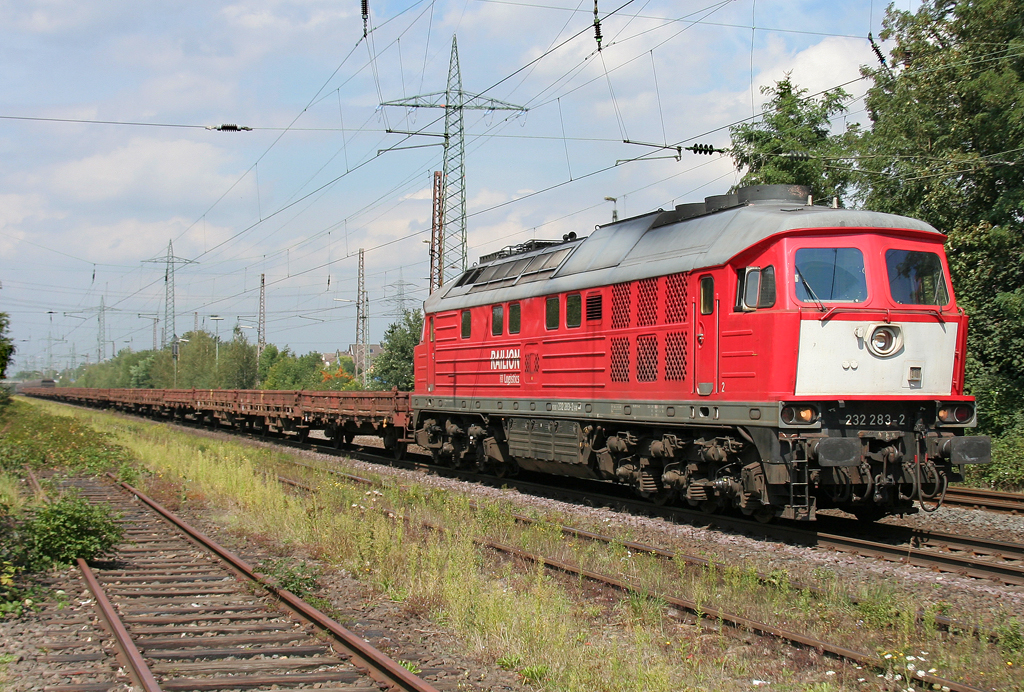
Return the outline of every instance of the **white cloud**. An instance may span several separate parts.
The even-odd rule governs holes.
[[[185,140],[167,141],[137,138],[116,149],[59,165],[52,171],[51,184],[55,191],[77,201],[90,202],[121,200],[147,200],[161,204],[188,204],[191,208],[196,200],[214,199],[236,181],[215,172],[226,163],[226,153],[212,145]]]

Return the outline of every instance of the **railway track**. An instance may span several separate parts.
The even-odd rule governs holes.
[[[705,621],[732,629],[781,639],[795,646],[812,648],[838,660],[883,671],[887,669],[886,662],[877,655],[843,646],[778,625],[753,619],[718,608],[706,601],[700,603],[684,597],[651,589],[647,586],[621,577],[588,570],[556,558],[528,552],[512,546],[484,538],[476,538],[478,544],[491,550],[573,576],[590,580],[621,591],[641,594],[661,600],[672,609],[692,615],[699,626]],[[936,676],[921,670],[916,673],[918,682],[953,692],[980,692],[979,688],[965,683]],[[643,543],[629,542],[623,544],[632,549],[681,560],[694,564],[712,566],[712,562],[698,557],[681,555]],[[616,540],[601,535],[565,526],[559,527],[564,533],[588,539],[612,543]],[[280,482],[315,494],[316,488],[300,481],[278,476]],[[375,485],[373,481],[349,474],[323,469],[354,482]],[[399,512],[382,507],[377,510],[400,521]],[[448,527],[426,522],[424,527],[434,531],[448,531]],[[515,515],[517,520],[531,523],[537,521],[524,515]],[[947,626],[953,622],[943,618]]]
[[[66,683],[45,688],[47,692],[104,692],[128,682],[118,675],[109,675],[111,650],[116,648],[116,659],[134,687],[145,692],[296,689],[343,690],[347,692],[378,692],[385,689],[412,692],[436,692],[436,688],[294,595],[255,575],[252,567],[128,485],[131,494],[102,479],[79,478],[65,481],[91,502],[108,502],[121,514],[126,536],[114,561],[91,566],[80,559],[78,565],[109,635],[85,642],[77,630],[80,613],[54,629],[54,633],[67,632],[67,639],[47,641],[42,661],[89,666],[89,682],[82,683],[65,675]],[[117,647],[102,646],[111,639]]]
[[[432,464],[429,456],[410,454],[402,461],[382,449],[350,444],[340,445],[310,437],[301,443],[283,435],[271,436],[240,433],[254,440],[271,441],[299,449],[312,449],[338,456],[347,456],[369,462],[431,472],[484,484],[514,487],[521,491],[588,505],[601,504],[619,510],[656,516],[688,524],[711,527],[748,536],[783,541],[929,569],[939,572],[977,579],[986,579],[1013,586],[1024,586],[1024,544],[904,528],[885,524],[866,530],[864,523],[830,517],[829,523],[838,529],[835,533],[793,522],[767,524],[728,515],[713,515],[690,509],[657,505],[624,495],[627,490],[606,483],[547,476],[543,483],[519,478],[499,478],[466,470],[457,470]],[[198,429],[209,430],[206,426],[196,425]],[[623,491],[618,496],[608,491]]]
[[[945,505],[983,510],[991,512],[1018,515],[1024,515],[1024,494],[1018,494],[963,487],[952,487],[947,490],[944,501]]]

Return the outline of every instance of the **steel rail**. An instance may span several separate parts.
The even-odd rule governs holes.
[[[652,590],[632,581],[579,567],[558,559],[532,553],[489,539],[473,537],[475,543],[512,556],[572,575],[579,576],[626,592],[651,596],[696,616],[698,620],[705,619],[717,621],[739,630],[745,630],[781,639],[795,645],[811,648],[830,655],[838,659],[884,671],[888,669],[885,661],[878,656],[821,640],[789,629],[772,625],[687,599]],[[914,680],[929,685],[936,685],[951,692],[985,692],[979,688],[963,683],[932,675],[917,669],[913,674],[905,673]],[[409,521],[408,517],[399,514],[393,510],[381,507],[378,511],[395,520]],[[437,532],[449,532],[448,528],[429,521],[422,521],[421,526]],[[288,484],[315,493],[316,488],[291,479],[279,478]],[[373,482],[357,477],[360,482]]]
[[[136,646],[115,609],[107,597],[101,585],[84,559],[77,557],[77,564],[95,600],[97,609],[115,640],[118,649],[134,682],[145,692],[161,692],[161,687]]]
[[[964,487],[952,487],[947,490],[944,501],[944,505],[1017,515],[1024,514],[1024,494],[1018,494]]]
[[[151,498],[129,484],[119,481],[109,472],[109,477],[124,489],[139,499],[196,542],[215,554],[235,569],[267,589],[295,612],[319,627],[331,633],[352,657],[355,663],[368,671],[368,675],[379,683],[408,692],[438,692],[436,688],[415,675],[382,652],[371,646],[360,637],[285,589],[258,575],[248,563],[191,526]]]

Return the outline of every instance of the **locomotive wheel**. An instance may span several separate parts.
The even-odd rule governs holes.
[[[775,517],[775,512],[771,507],[762,505],[753,511],[752,514],[753,518],[759,523],[766,524],[771,522]]]

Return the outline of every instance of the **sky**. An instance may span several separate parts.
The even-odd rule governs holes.
[[[559,239],[571,230],[583,237],[617,211],[621,218],[725,193],[740,178],[727,155],[707,156],[623,142],[729,146],[729,125],[756,117],[767,97],[760,89],[786,76],[812,94],[841,85],[851,94],[847,115],[835,118],[835,130],[866,120],[860,66],[876,61],[865,36],[880,33],[885,6],[873,0],[598,0],[603,40],[597,52],[591,0],[368,0],[367,36],[357,0],[186,0],[139,3],[122,0],[0,0],[0,310],[9,314],[17,353],[9,372],[109,359],[117,350],[152,348],[154,315],[163,340],[168,246],[174,244],[174,334],[200,327],[227,339],[237,325],[254,341],[261,275],[265,277],[267,341],[297,352],[344,350],[354,341],[359,248],[364,249],[370,340],[378,342],[400,306],[417,307],[427,296],[432,174],[442,166],[444,110],[380,105],[446,90],[453,38],[457,40],[463,90],[526,109],[464,112],[468,259],[534,238]],[[207,129],[224,124],[253,128],[240,131]],[[105,328],[101,340],[98,315],[102,301]]]

